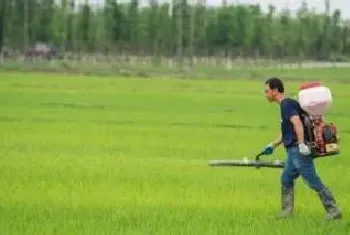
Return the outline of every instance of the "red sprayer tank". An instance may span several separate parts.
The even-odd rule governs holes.
[[[315,137],[316,145],[322,154],[325,150],[325,142],[323,136],[323,130],[325,126],[324,119],[323,121],[323,116],[326,110],[331,106],[332,102],[332,95],[330,91],[331,90],[324,86],[319,82],[305,82],[300,85],[299,92],[298,96],[299,102],[302,108],[313,117],[315,126]]]

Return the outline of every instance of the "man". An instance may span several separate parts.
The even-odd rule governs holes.
[[[270,78],[265,83],[265,96],[270,103],[275,102],[280,105],[281,121],[281,134],[276,140],[266,146],[264,150],[265,154],[269,155],[273,153],[274,149],[283,143],[287,153],[287,160],[281,176],[281,202],[282,210],[279,217],[284,218],[289,216],[292,214],[294,205],[294,182],[300,175],[311,189],[318,193],[320,199],[327,213],[326,219],[338,219],[342,218],[342,214],[340,210],[337,206],[334,198],[330,189],[325,186],[316,172],[315,168],[309,147],[304,142],[304,130],[300,115],[301,107],[297,101],[284,96],[284,86],[282,81],[277,78]]]

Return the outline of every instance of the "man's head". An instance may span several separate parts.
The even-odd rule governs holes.
[[[283,97],[284,95],[284,87],[283,83],[280,79],[273,77],[265,81],[265,96],[269,102],[278,102],[278,104]]]

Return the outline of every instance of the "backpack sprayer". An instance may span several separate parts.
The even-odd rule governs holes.
[[[330,90],[319,82],[307,82],[300,85],[298,97],[301,109],[301,117],[304,127],[304,140],[311,150],[312,157],[315,158],[339,154],[339,140],[337,131],[337,127],[332,123],[324,122],[324,113],[330,106],[332,102],[332,96]],[[249,160],[246,156],[241,160],[209,160],[209,166],[225,166],[254,167],[258,169],[262,167],[273,168],[283,168],[285,164],[283,161],[278,160],[270,161],[260,160],[260,157],[266,153],[262,152],[255,156],[255,160]]]
[[[327,109],[331,106],[332,102],[332,95],[330,90],[319,82],[309,82],[301,84],[300,89],[298,96],[300,105],[302,109],[302,119],[304,126],[304,132],[305,140],[306,144],[310,147],[312,154],[313,158],[323,157],[333,155],[339,154],[340,149],[337,128],[335,124],[330,122],[325,122],[324,118],[324,114]]]

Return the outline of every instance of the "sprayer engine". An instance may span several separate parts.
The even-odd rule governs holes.
[[[315,158],[320,157],[338,154],[340,150],[339,144],[338,131],[336,125],[333,123],[324,121],[324,113],[330,106],[332,102],[332,96],[330,90],[322,85],[320,82],[309,82],[301,84],[299,94],[299,102],[303,111],[302,120],[304,124],[304,130],[306,143],[308,144]]]
[[[304,121],[305,134],[305,138],[306,142],[311,149],[314,157],[319,157],[337,154],[339,153],[339,141],[337,129],[336,124],[328,122],[324,122],[324,120],[316,119],[312,120],[310,117],[311,121]]]

